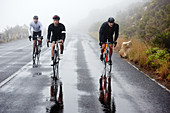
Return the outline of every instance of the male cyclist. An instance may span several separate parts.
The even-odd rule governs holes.
[[[107,41],[107,39],[109,43],[110,42],[109,48],[110,50],[110,59],[109,64],[112,64],[111,58],[113,50],[113,45],[114,43],[116,47],[117,42],[116,42],[118,38],[119,34],[119,26],[116,22],[115,24],[115,19],[112,17],[110,17],[107,22],[104,22],[101,27],[99,33],[99,39],[100,43],[99,43],[101,47],[101,53],[100,58],[102,62],[103,60],[103,53],[106,46],[106,44],[105,44]],[[115,32],[115,37],[113,42],[113,35]]]
[[[33,39],[33,48],[34,50],[34,46],[36,42],[38,36],[39,45],[42,47],[43,32],[43,28],[41,23],[42,22],[38,21],[38,16],[34,16],[33,19],[33,20],[29,25],[29,29],[28,30],[29,34],[29,38],[30,42],[32,37]],[[33,35],[31,32],[31,28],[33,28]]]
[[[60,44],[61,55],[62,54],[63,54],[64,47],[64,43],[66,35],[66,33],[65,26],[61,23],[59,22],[60,18],[58,15],[54,15],[53,18],[53,23],[49,25],[48,30],[47,38],[47,42],[51,41],[50,40],[51,37],[52,48],[51,49],[51,66],[53,66],[54,55],[55,43],[53,42],[58,41],[62,42]],[[51,31],[52,33],[52,39],[51,36]]]

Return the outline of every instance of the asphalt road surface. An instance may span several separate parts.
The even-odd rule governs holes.
[[[132,66],[125,61],[120,58],[117,54],[113,54],[112,61],[113,59],[113,64],[111,76],[111,79],[107,81],[108,90],[104,87],[100,88],[101,84],[99,82],[100,77],[104,71],[104,67],[103,63],[99,59],[99,48],[98,43],[96,40],[85,34],[68,34],[65,44],[65,49],[64,54],[60,63],[60,79],[58,83],[59,88],[58,95],[58,101],[63,99],[63,109],[58,105],[62,103],[56,103],[50,100],[52,95],[50,94],[52,82],[51,75],[52,77],[52,68],[50,65],[50,48],[47,48],[45,43],[44,43],[41,54],[40,63],[38,67],[33,68],[31,59],[32,53],[32,44],[27,39],[11,42],[4,44],[0,44],[0,113],[116,113],[170,113],[170,93],[161,87],[156,83],[137,70]]]

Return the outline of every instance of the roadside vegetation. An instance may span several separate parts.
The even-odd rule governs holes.
[[[25,25],[21,26],[17,25],[14,27],[8,27],[3,31],[5,32],[0,33],[0,43],[10,42],[10,41],[22,39],[26,37],[28,37],[28,27]]]
[[[118,40],[118,45],[116,48],[117,51],[119,51],[121,47],[122,42],[131,40],[132,42],[132,46],[129,52],[129,54],[127,60],[136,65],[139,69],[144,71],[150,75],[165,86],[170,89],[170,1],[168,0],[150,0],[152,1],[142,4],[138,3],[136,4],[132,4],[129,9],[125,11],[119,12],[116,17],[117,22],[120,26],[120,37]],[[101,22],[97,22],[90,27],[92,27],[89,31],[91,36],[98,38],[98,32],[100,25],[101,27]]]

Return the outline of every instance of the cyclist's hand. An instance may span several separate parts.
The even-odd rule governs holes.
[[[114,43],[114,47],[116,47],[117,43],[116,41],[112,42]]]
[[[103,42],[99,42],[99,45],[102,46]]]
[[[43,36],[41,36],[41,40],[43,40]]]
[[[49,43],[51,41],[47,39],[47,43]]]
[[[31,41],[31,36],[29,36],[29,40]]]
[[[51,41],[47,39],[47,47],[49,47],[49,42]]]

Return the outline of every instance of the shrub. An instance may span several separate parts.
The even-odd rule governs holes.
[[[162,32],[162,33],[157,35],[152,41],[153,42],[153,46],[157,46],[161,48],[166,48],[170,49],[170,32],[164,33],[166,32]]]

